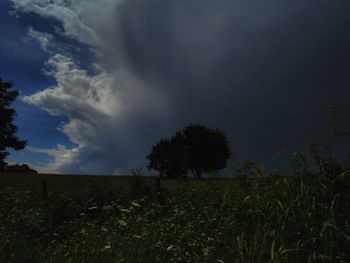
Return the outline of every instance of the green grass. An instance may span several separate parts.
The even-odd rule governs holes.
[[[349,180],[343,177],[331,180],[323,177],[266,179],[246,180],[161,180],[162,194],[161,200],[155,193],[154,178],[51,175],[0,175],[0,262],[350,262],[350,205]],[[48,182],[48,205],[42,197],[42,181]]]

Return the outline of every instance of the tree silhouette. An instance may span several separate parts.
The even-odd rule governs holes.
[[[164,177],[166,170],[168,166],[168,156],[170,141],[166,139],[162,139],[156,143],[152,148],[151,153],[145,157],[149,160],[149,164],[147,165],[148,169],[154,169],[159,171],[160,173],[160,177]]]
[[[183,144],[183,140],[180,133],[178,133],[170,139],[162,139],[153,146],[150,154],[146,157],[149,161],[148,168],[158,170],[160,174],[160,177],[167,176],[165,177],[172,178],[177,177],[183,175],[186,171],[183,157],[184,149]]]
[[[231,153],[227,138],[224,133],[218,130],[211,129],[202,125],[193,125],[191,124],[175,134],[171,139],[162,139],[157,143],[153,147],[150,154],[146,157],[149,161],[148,168],[157,170],[160,172],[160,176],[177,177],[186,174],[187,170],[191,170],[195,178],[201,178],[203,172],[207,172],[215,170],[219,170],[225,167]]]
[[[228,141],[226,135],[221,131],[217,129],[211,129],[205,126],[201,125],[192,125],[192,124],[184,128],[183,133],[184,138],[186,147],[185,148],[185,160],[186,166],[193,174],[197,178],[201,178],[203,172],[208,172],[218,170],[225,168],[228,160],[231,154]]]
[[[8,148],[12,148],[16,150],[23,149],[26,145],[27,142],[24,140],[20,140],[16,135],[18,128],[13,122],[16,115],[15,109],[11,107],[12,104],[19,94],[17,90],[13,89],[13,84],[10,82],[3,82],[0,76],[0,170],[3,170],[6,164],[5,159],[8,154],[6,150]]]

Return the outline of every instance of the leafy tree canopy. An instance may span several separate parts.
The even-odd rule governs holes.
[[[180,133],[177,134],[170,139],[162,139],[154,145],[149,155],[146,157],[149,161],[148,168],[157,170],[160,172],[160,176],[166,176],[170,178],[177,177],[183,175],[186,171],[185,165],[183,157],[184,153],[183,141]]]
[[[3,170],[6,164],[5,159],[8,154],[6,150],[8,148],[12,148],[16,150],[22,149],[26,146],[27,142],[18,138],[16,134],[18,130],[17,126],[13,123],[16,113],[15,109],[11,106],[14,101],[18,96],[19,92],[13,88],[13,84],[10,82],[4,82],[0,77],[0,170]]]
[[[202,172],[208,172],[225,168],[231,153],[226,135],[221,131],[217,129],[211,129],[202,125],[194,125],[190,124],[170,138],[172,139],[162,139],[154,145],[150,153],[146,158],[149,160],[148,168],[158,170],[161,176],[174,177],[186,174],[187,171],[191,171],[196,178],[201,178]]]
[[[197,178],[201,177],[202,172],[209,172],[215,170],[219,170],[225,168],[228,160],[231,154],[227,137],[223,132],[217,129],[211,129],[205,126],[201,125],[192,125],[192,124],[184,128],[183,132],[186,148],[185,156],[186,160],[186,166]]]

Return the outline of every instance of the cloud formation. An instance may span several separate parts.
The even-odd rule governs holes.
[[[78,155],[79,155],[79,148],[69,149],[67,149],[64,145],[58,144],[56,148],[52,149],[37,148],[33,147],[28,147],[27,150],[28,150],[35,153],[43,153],[48,155],[52,157],[53,161],[43,166],[30,164],[34,169],[43,173],[57,173],[61,172],[61,168],[66,166],[69,165],[80,165],[77,163],[75,163]]]
[[[55,19],[62,24],[62,34],[69,39],[77,40],[88,47],[94,56],[95,65],[82,65],[72,56],[57,49],[48,62],[46,72],[57,81],[57,85],[24,98],[26,102],[36,105],[53,115],[66,115],[70,120],[60,128],[78,148],[71,149],[70,158],[55,158],[53,166],[58,172],[111,173],[145,166],[144,157],[152,144],[161,137],[167,136],[190,122],[201,123],[222,129],[227,133],[239,154],[244,158],[266,161],[272,157],[273,140],[282,140],[289,149],[307,135],[316,140],[322,140],[326,131],[327,113],[334,99],[341,101],[349,95],[350,45],[350,19],[348,15],[350,4],[343,1],[233,1],[225,0],[211,1],[183,0],[177,1],[105,0],[101,1],[85,0],[12,0],[18,13],[31,13]],[[44,50],[55,44],[55,39],[30,28],[29,36],[36,39]],[[50,155],[63,149],[53,149]]]
[[[137,152],[138,145],[142,146],[144,142],[134,142],[137,137],[138,130],[129,130],[131,118],[146,118],[147,114],[154,114],[155,104],[151,110],[143,107],[138,101],[147,94],[137,94],[144,91],[135,90],[135,87],[140,88],[141,84],[126,78],[126,74],[109,75],[96,64],[94,68],[91,72],[78,68],[72,59],[60,54],[55,54],[47,63],[46,74],[50,75],[57,81],[57,85],[29,96],[22,97],[24,101],[30,104],[38,106],[53,116],[64,115],[69,116],[69,122],[59,127],[77,147],[70,150],[65,148],[62,156],[62,146],[57,149],[46,150],[46,153],[54,157],[54,163],[50,164],[56,171],[89,173],[110,173],[120,167],[125,168],[124,164],[128,162],[133,150]],[[129,88],[124,86],[118,89],[118,79],[123,85],[130,84]],[[150,93],[144,100],[153,99]],[[113,78],[118,75],[117,80]],[[143,120],[134,120],[140,122]]]
[[[49,52],[50,49],[54,38],[52,35],[44,32],[40,32],[35,30],[31,27],[29,27],[28,32],[28,39],[31,40],[37,41],[37,42],[44,51]]]
[[[71,37],[83,42],[94,46],[100,41],[95,31],[90,28],[83,22],[76,11],[72,8],[73,6],[69,4],[69,1],[53,0],[13,0],[15,10],[30,13],[28,12],[35,13],[44,17],[48,17],[56,19],[61,22],[66,36]]]

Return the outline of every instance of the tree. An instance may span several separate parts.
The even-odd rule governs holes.
[[[146,157],[149,161],[148,168],[160,171],[161,176],[165,175],[168,177],[176,177],[186,174],[187,170],[191,170],[195,178],[201,178],[203,172],[217,171],[225,167],[231,154],[227,138],[224,133],[218,130],[211,129],[205,126],[199,125],[190,125],[177,133],[169,139],[162,139],[155,145],[153,147],[150,154]]]
[[[15,164],[13,165],[6,165],[5,171],[7,172],[16,173],[24,173],[28,174],[29,173],[33,174],[37,174],[37,171],[31,168],[26,164]]]
[[[203,172],[216,171],[225,168],[231,153],[227,137],[223,132],[217,129],[211,129],[205,126],[201,125],[192,125],[192,124],[184,128],[183,133],[184,138],[185,142],[185,159],[186,167],[193,173],[196,178],[201,178]]]
[[[170,139],[162,139],[153,146],[150,154],[145,157],[149,160],[148,169],[154,169],[159,171],[161,177],[165,176],[169,178],[172,178],[183,175],[186,171],[183,159],[183,155],[184,151],[182,144],[183,141],[179,133]]]
[[[146,160],[147,158],[149,160],[149,164],[147,165],[148,169],[154,169],[159,171],[160,173],[160,177],[163,177],[168,166],[168,152],[170,141],[166,139],[162,139],[156,143],[152,148],[150,154],[146,156]]]
[[[13,84],[10,82],[3,82],[0,77],[0,170],[3,170],[6,164],[5,159],[9,153],[5,150],[8,148],[12,148],[16,150],[22,149],[26,146],[27,142],[18,138],[16,134],[18,130],[17,126],[13,123],[16,113],[15,109],[11,107],[12,104],[19,94],[17,90],[13,89]]]

